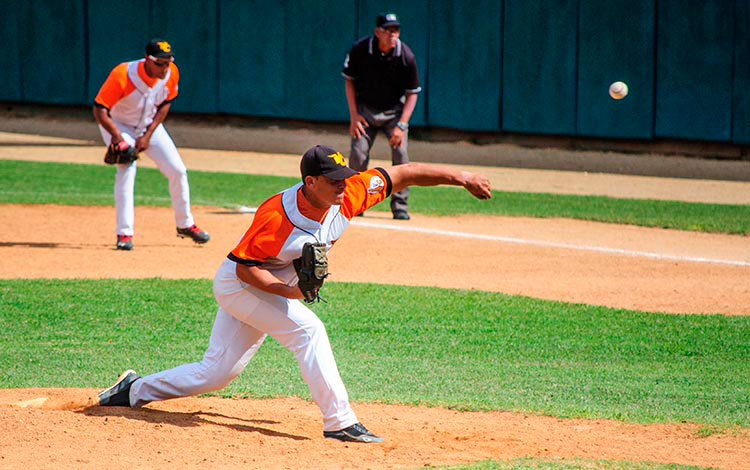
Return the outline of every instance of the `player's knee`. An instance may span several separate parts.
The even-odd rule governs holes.
[[[185,166],[179,166],[175,167],[171,167],[164,170],[163,173],[168,179],[172,181],[176,181],[187,180],[187,170]]]
[[[327,333],[324,325],[320,319],[316,318],[301,326],[292,339],[286,345],[287,349],[294,353],[302,351],[318,343],[321,338],[327,338]]]
[[[200,388],[204,389],[201,393],[217,390],[225,387],[241,373],[242,368],[238,367],[234,367],[228,368],[216,364],[212,365],[201,365],[201,369],[198,375],[199,381],[204,385]]]
[[[327,338],[327,334],[325,326],[321,320],[316,318],[305,325],[304,329],[305,331],[305,335],[310,343],[316,343],[322,338]]]

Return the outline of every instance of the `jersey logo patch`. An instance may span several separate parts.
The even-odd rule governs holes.
[[[370,179],[369,186],[367,192],[370,194],[376,194],[380,192],[384,189],[385,185],[384,181],[378,176],[374,176]]]
[[[340,152],[336,152],[338,153],[328,155],[328,157],[333,159],[338,165],[342,166],[346,166],[346,164],[343,156]]]

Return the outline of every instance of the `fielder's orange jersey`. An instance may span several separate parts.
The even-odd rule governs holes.
[[[375,168],[355,175],[347,179],[343,202],[326,210],[317,209],[310,204],[301,192],[302,182],[270,198],[260,205],[256,212],[252,223],[236,247],[229,253],[228,258],[237,263],[254,266],[263,266],[285,282],[292,282],[296,276],[291,261],[301,255],[302,246],[307,242],[325,242],[328,250],[336,242],[354,216],[381,202],[390,195],[392,188],[391,178],[383,168]]]
[[[112,70],[99,91],[95,99],[96,103],[111,110],[119,100],[127,96],[135,90],[136,86],[128,76],[128,69],[129,61],[118,65]],[[175,99],[178,93],[179,71],[176,65],[172,62],[169,67],[170,68],[169,75],[166,85],[168,91],[167,96],[165,101],[171,101]],[[158,82],[158,78],[149,77],[145,70],[145,66],[142,60],[138,65],[137,74],[147,86],[152,87]]]

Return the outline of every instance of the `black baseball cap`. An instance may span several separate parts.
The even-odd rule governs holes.
[[[400,23],[399,19],[395,13],[381,13],[376,20],[376,26],[384,28],[392,26],[399,26],[400,28]]]
[[[166,40],[155,38],[148,42],[146,46],[146,54],[158,58],[169,58],[173,57],[172,47]]]
[[[300,169],[303,181],[306,176],[320,176],[322,175],[335,180],[344,180],[358,173],[358,172],[348,167],[342,154],[331,147],[322,145],[316,145],[305,152],[302,157],[300,165]]]

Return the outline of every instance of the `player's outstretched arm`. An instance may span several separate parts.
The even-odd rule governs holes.
[[[463,187],[478,199],[488,199],[492,197],[490,182],[485,175],[456,169],[444,166],[418,163],[410,163],[386,168],[385,169],[391,179],[393,187],[392,192],[397,192],[408,186],[426,186],[451,185]]]

